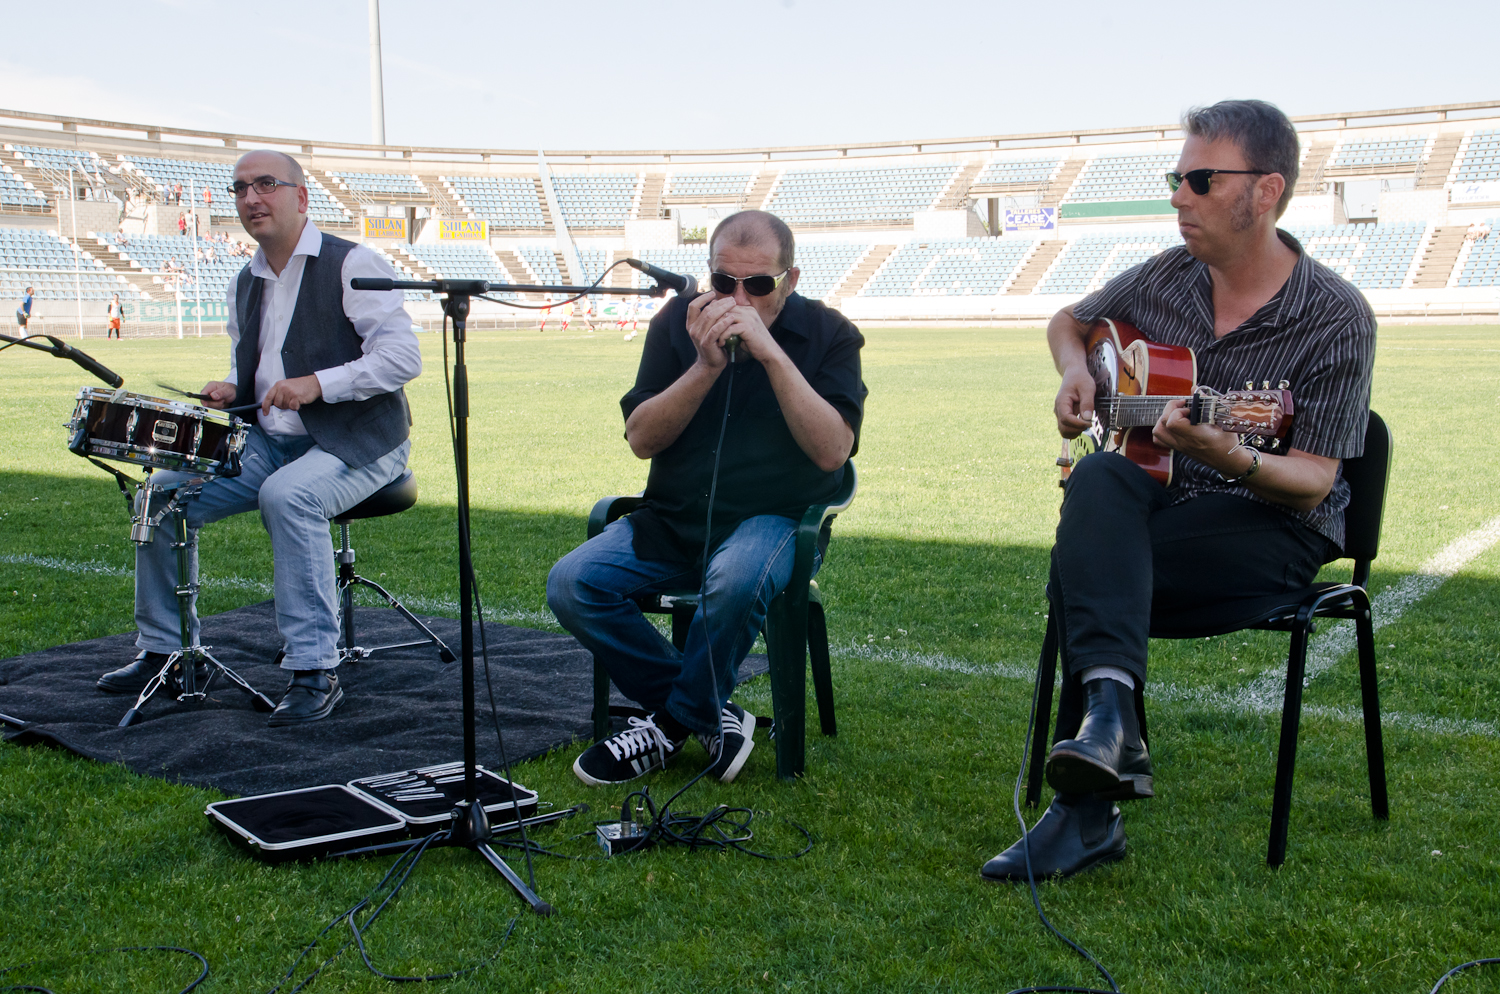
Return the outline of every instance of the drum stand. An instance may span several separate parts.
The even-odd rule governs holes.
[[[200,492],[205,479],[195,479],[159,487],[153,484],[148,469],[146,480],[140,484],[134,500],[131,539],[138,544],[147,544],[164,519],[170,516],[175,526],[175,540],[171,543],[177,558],[178,578],[175,592],[178,599],[181,648],[169,654],[166,663],[141,691],[135,703],[120,720],[118,727],[127,727],[140,720],[140,708],[163,686],[179,701],[203,701],[216,678],[221,675],[250,696],[255,711],[272,712],[276,704],[211,654],[209,646],[201,645],[191,630],[191,603],[199,587],[189,577],[188,529],[185,514],[179,513],[183,503]],[[149,514],[152,495],[171,491],[173,496],[155,515]],[[199,687],[197,670],[200,665],[206,665],[207,675]]]

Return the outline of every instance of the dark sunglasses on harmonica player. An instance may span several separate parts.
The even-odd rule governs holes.
[[[750,296],[761,297],[769,295],[776,289],[789,273],[789,269],[778,276],[758,275],[742,278],[737,278],[722,272],[714,272],[710,274],[710,284],[715,291],[724,296],[733,296],[739,284],[743,284],[746,291]]]
[[[1208,194],[1214,174],[1236,174],[1269,175],[1268,171],[1252,170],[1205,169],[1197,169],[1185,173],[1169,172],[1164,175],[1172,192],[1177,192],[1185,179],[1194,194],[1201,196]]]

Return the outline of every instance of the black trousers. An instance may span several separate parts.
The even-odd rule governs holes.
[[[1190,629],[1190,618],[1211,606],[1219,614],[1236,599],[1249,600],[1307,587],[1323,564],[1341,553],[1331,541],[1272,506],[1229,494],[1204,494],[1173,506],[1171,494],[1139,467],[1117,453],[1097,453],[1077,462],[1068,482],[1052,555],[1048,592],[1053,620],[1057,623],[1065,678],[1059,708],[1058,738],[1070,737],[1082,716],[1079,674],[1090,666],[1120,667],[1135,676],[1138,713],[1144,718],[1141,694],[1147,671],[1147,645],[1150,632]]]

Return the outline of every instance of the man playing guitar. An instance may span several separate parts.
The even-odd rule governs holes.
[[[1151,340],[1194,350],[1198,384],[1220,391],[1280,387],[1295,399],[1295,418],[1284,444],[1263,449],[1211,424],[1192,424],[1186,400],[1169,400],[1151,432],[1155,442],[1173,452],[1172,482],[1166,488],[1119,452],[1097,452],[1078,461],[1069,475],[1051,563],[1048,594],[1060,641],[1064,676],[1055,743],[1047,761],[1047,779],[1057,793],[1045,814],[1028,833],[1031,866],[1037,877],[1071,874],[1124,856],[1125,837],[1116,801],[1153,797],[1151,761],[1142,734],[1148,633],[1210,606],[1306,587],[1324,563],[1341,556],[1349,491],[1340,474],[1341,460],[1362,454],[1376,331],[1370,307],[1356,288],[1308,256],[1291,236],[1275,227],[1297,182],[1299,149],[1295,128],[1275,106],[1259,101],[1229,101],[1189,111],[1183,118],[1184,144],[1176,171],[1167,176],[1184,244],[1129,270],[1052,319],[1047,338],[1062,380],[1054,408],[1061,436],[1075,439],[1093,423],[1096,387],[1083,346],[1096,319],[1129,322]],[[1020,841],[981,868],[988,880],[1026,880],[1025,858]]]

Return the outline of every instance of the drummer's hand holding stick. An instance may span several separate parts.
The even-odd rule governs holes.
[[[237,392],[237,385],[224,381],[211,381],[205,385],[198,396],[204,401],[205,406],[216,409],[223,409],[234,400]]]
[[[278,381],[270,387],[261,405],[261,412],[268,415],[272,407],[288,411],[297,411],[302,405],[311,403],[321,398],[321,383],[315,374]]]

